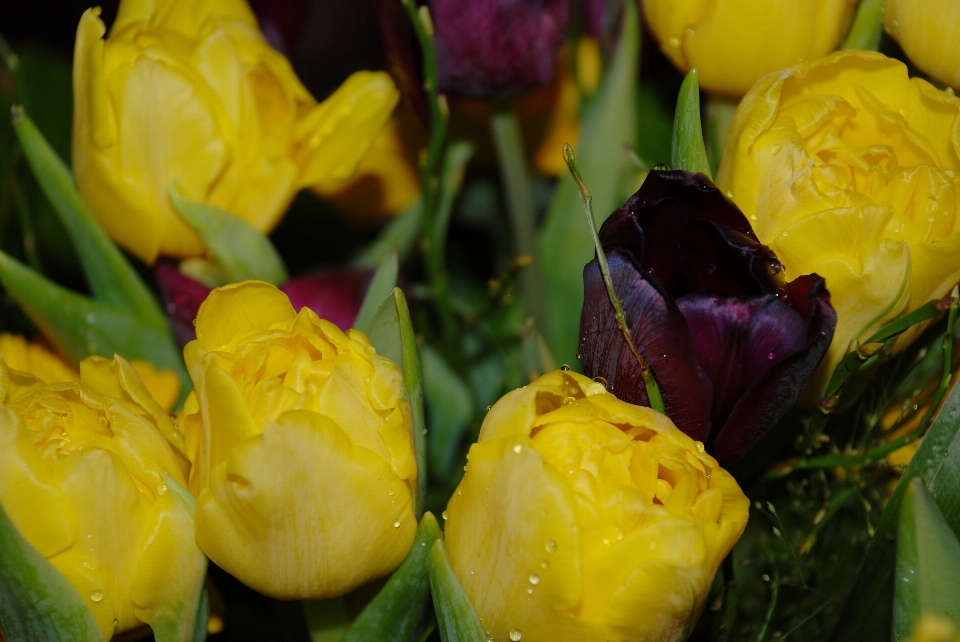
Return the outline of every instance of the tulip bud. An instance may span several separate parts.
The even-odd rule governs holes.
[[[296,313],[285,294],[270,284],[250,281],[214,289],[200,308],[196,325],[197,338],[183,352],[196,389],[185,404],[186,440],[191,463],[190,490],[198,496],[196,541],[209,558],[253,589],[280,598],[323,598],[340,595],[396,569],[409,551],[417,526],[412,504],[418,473],[414,452],[413,421],[402,373],[394,363],[378,355],[364,334],[353,329],[345,333],[307,308]]]
[[[960,90],[960,7],[960,3],[935,0],[887,0],[884,11],[884,25],[887,31],[900,45],[911,61],[926,73],[950,87]]]
[[[677,640],[695,624],[716,570],[742,533],[747,523],[749,502],[731,476],[663,414],[618,400],[602,384],[572,372],[555,371],[501,398],[485,417],[478,442],[470,448],[467,471],[446,509],[445,543],[452,568],[491,639],[556,642],[590,640]]]
[[[644,15],[647,23],[659,42],[662,50],[682,72],[697,69],[701,86],[708,90],[734,95],[744,95],[758,79],[766,74],[795,63],[799,59],[815,58],[831,52],[839,46],[851,22],[856,0],[793,0],[789,2],[769,2],[765,0],[643,0]]]
[[[703,175],[686,171],[651,171],[640,190],[606,220],[599,233],[618,295],[623,301],[634,343],[654,373],[669,417],[689,436],[704,442],[722,463],[737,459],[794,404],[831,343],[836,319],[823,279],[813,274],[786,283],[781,263],[769,248],[758,243],[744,215]],[[587,375],[604,377],[616,396],[632,403],[649,405],[640,364],[627,346],[616,321],[596,260],[584,269],[585,299],[581,321],[580,359]]]
[[[118,356],[112,361],[92,356],[80,364],[80,382],[44,384],[32,376],[0,365],[0,504],[22,536],[63,575],[85,601],[106,640],[120,632],[148,624],[156,630],[176,620],[187,626],[171,639],[189,639],[207,563],[194,540],[194,518],[167,485],[166,478],[184,486],[186,462],[179,450],[184,441],[164,410],[151,397],[130,364]]]
[[[543,86],[553,78],[559,53],[565,38],[570,8],[570,0],[431,0],[430,7],[435,33],[440,86],[442,90],[474,97],[488,98],[515,95]]]
[[[177,214],[168,199],[168,188],[176,181],[187,199],[209,203],[244,219],[260,232],[267,232],[276,224],[298,188],[324,181],[346,181],[353,173],[397,102],[398,94],[388,75],[382,72],[356,72],[326,101],[318,104],[298,80],[286,58],[270,47],[258,28],[256,18],[243,0],[173,0],[159,4],[124,0],[106,41],[98,9],[87,10],[79,24],[74,59],[73,165],[79,191],[104,228],[122,246],[148,263],[153,263],[159,254],[182,257],[202,255],[206,249],[198,236]]]

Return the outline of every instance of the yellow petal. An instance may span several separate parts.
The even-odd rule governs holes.
[[[271,328],[276,324],[286,324],[297,318],[287,296],[275,286],[259,281],[247,281],[241,283],[229,285],[213,290],[201,306],[196,321],[197,340],[206,351],[216,350],[241,337]]]
[[[68,381],[74,381],[79,379],[79,373],[68,364],[64,359],[50,351],[40,344],[26,341],[22,336],[5,333],[0,333],[0,355],[5,363],[11,368],[32,374],[46,383]]]
[[[197,508],[197,543],[214,562],[260,592],[280,598],[323,598],[341,595],[394,569],[407,556],[416,528],[409,487],[394,475],[387,462],[365,448],[354,446],[335,422],[310,411],[292,411],[265,427],[263,435],[246,440],[233,450],[229,461],[216,468],[209,488],[201,493]]]
[[[139,376],[146,390],[162,409],[168,412],[172,411],[179,397],[182,385],[179,375],[171,370],[157,370],[150,362],[139,360],[134,360],[130,362],[133,368]]]

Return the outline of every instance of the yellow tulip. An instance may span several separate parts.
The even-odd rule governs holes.
[[[195,612],[207,564],[194,539],[194,520],[189,511],[168,487],[164,475],[181,485],[187,484],[182,464],[170,442],[180,438],[169,416],[149,395],[130,364],[118,356],[112,361],[92,356],[81,363],[79,382],[45,384],[31,375],[12,369],[0,360],[0,503],[22,536],[63,575],[85,601],[107,640],[114,634],[146,624],[154,628],[169,628],[182,614]],[[193,618],[187,618],[189,626],[180,631],[179,639],[191,640]]]
[[[838,52],[764,77],[743,99],[733,119],[717,182],[749,218],[760,242],[771,247],[785,267],[788,279],[814,272],[824,277],[838,318],[834,340],[815,377],[820,388],[854,339],[862,342],[891,319],[947,294],[960,277],[960,212],[957,207],[960,164],[960,100],[908,75],[906,65],[874,52]]]
[[[836,49],[845,35],[850,24],[857,0],[643,0],[644,15],[662,50],[682,72],[697,68],[701,86],[712,91],[737,96],[743,95],[761,77],[768,73],[795,63],[800,59],[820,57]]]
[[[261,593],[282,598],[323,598],[342,594],[395,569],[408,553],[417,527],[412,505],[417,476],[411,411],[401,372],[393,362],[378,355],[364,334],[353,329],[345,333],[307,308],[295,313],[286,295],[268,283],[249,281],[213,290],[201,307],[196,322],[197,339],[185,347],[185,359],[196,388],[185,405],[187,448],[192,462],[190,489],[198,497],[196,538],[200,547],[215,563]]]
[[[0,354],[9,367],[31,374],[45,383],[76,381],[80,378],[79,372],[59,356],[40,344],[26,341],[22,336],[5,333],[0,333]],[[156,370],[150,362],[132,359],[131,364],[151,396],[167,411],[172,410],[179,397],[181,386],[179,376],[171,370]]]
[[[911,61],[935,79],[955,89],[960,89],[960,2],[936,0],[886,0],[884,22],[885,29],[901,46]]]
[[[960,642],[960,630],[953,621],[946,617],[927,613],[923,613],[917,620],[912,635],[906,642]]]
[[[259,30],[254,15],[243,0],[123,0],[108,39],[97,8],[85,11],[78,28],[74,59],[73,167],[80,192],[103,226],[119,244],[150,264],[161,254],[182,257],[201,255],[206,250],[200,239],[175,212],[168,199],[168,187],[177,180],[188,198],[213,204],[242,218],[263,233],[275,226],[298,188],[324,181],[344,181],[352,175],[397,102],[398,94],[388,74],[381,72],[356,72],[326,101],[318,104],[298,80],[286,58],[271,48]]]
[[[478,442],[470,448],[467,471],[446,509],[445,543],[452,567],[489,635],[498,640],[603,642],[680,640],[683,629],[697,619],[716,570],[742,533],[747,523],[749,502],[731,476],[663,414],[617,400],[603,385],[572,372],[555,371],[503,397],[486,415]]]

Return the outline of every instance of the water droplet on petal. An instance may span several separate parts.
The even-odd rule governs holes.
[[[577,400],[573,397],[569,397],[569,396],[565,398],[564,398],[563,402],[562,402],[564,406],[572,405]]]
[[[528,587],[526,590],[526,591],[528,595],[532,595],[533,593],[533,589],[532,587]]]
[[[703,453],[705,450],[703,443],[699,441],[695,441],[695,447],[698,453]]]
[[[566,372],[570,370],[571,369],[569,365],[565,364],[563,364],[560,368],[560,370]]]
[[[530,584],[535,586],[536,585],[540,583],[540,576],[537,574],[533,574],[529,576],[528,580]]]
[[[512,628],[509,633],[509,637],[512,642],[519,642],[522,638],[522,632],[517,628]]]
[[[103,592],[99,590],[95,590],[90,595],[90,600],[95,603],[99,603],[103,600],[104,596]]]
[[[768,352],[767,358],[768,360],[772,360],[776,357],[775,353],[771,352],[769,354]]]
[[[448,519],[448,515],[447,511],[443,511],[442,514],[442,518],[443,520],[447,520]]]
[[[549,560],[543,560],[540,565],[542,569],[546,569],[549,568],[550,563]]]
[[[545,545],[546,552],[551,553],[555,553],[557,549],[557,543],[553,540],[548,540]]]
[[[399,528],[400,524],[400,522],[401,521],[397,520],[393,523],[393,527],[395,528]]]
[[[512,449],[514,453],[519,454],[522,452],[522,445],[520,444],[515,444]]]

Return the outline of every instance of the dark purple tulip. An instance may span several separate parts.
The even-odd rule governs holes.
[[[744,215],[701,173],[652,170],[639,191],[605,221],[599,233],[617,294],[623,301],[634,343],[651,368],[660,388],[667,414],[685,433],[704,443],[722,464],[736,460],[794,404],[828,348],[837,322],[823,278],[813,273],[786,283],[782,266],[770,249],[758,242]],[[584,267],[585,299],[581,320],[580,357],[587,376],[606,378],[610,391],[630,403],[649,405],[640,367],[621,336],[596,260]]]
[[[549,83],[554,75],[558,56],[565,38],[570,9],[570,0],[429,0],[435,32],[440,86],[442,90],[473,97],[488,98],[511,96],[538,88]]]
[[[286,282],[279,288],[286,293],[295,311],[307,307],[345,331],[353,325],[374,272],[369,269],[319,271],[298,276]],[[175,337],[181,346],[196,338],[194,324],[200,306],[210,292],[210,288],[184,274],[171,262],[159,262],[155,269],[155,275]]]

